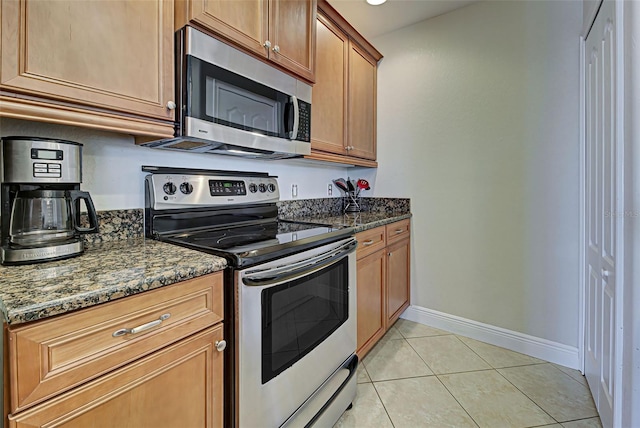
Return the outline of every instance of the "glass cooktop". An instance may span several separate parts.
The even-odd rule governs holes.
[[[281,221],[271,222],[224,228],[197,230],[177,233],[161,238],[165,241],[225,257],[235,266],[243,266],[294,253],[348,236],[354,232],[351,228],[337,228],[322,225]]]

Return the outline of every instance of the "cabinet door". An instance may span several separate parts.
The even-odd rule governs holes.
[[[357,354],[361,359],[385,333],[385,294],[386,260],[385,250],[381,250],[358,260],[357,265]]]
[[[215,342],[222,340],[222,323],[215,327],[160,351],[152,355],[16,415],[9,415],[9,428],[48,427],[82,428],[87,427],[152,427],[156,428],[189,427],[223,427],[223,354],[216,350]]]
[[[404,309],[409,306],[410,288],[410,240],[406,239],[393,244],[387,247],[387,321],[387,325],[392,325],[397,319]]]
[[[11,386],[11,405],[9,411],[15,413],[104,374],[219,322],[223,319],[223,278],[220,272],[176,283],[172,285],[37,322],[24,324],[8,330],[9,379]],[[152,327],[134,334],[113,335],[117,331],[147,325]]]
[[[269,7],[269,39],[271,43],[271,50],[269,54],[269,58],[292,72],[310,81],[314,81],[314,68],[316,41],[316,0],[270,0]]]
[[[269,52],[263,45],[268,38],[269,0],[190,0],[184,4],[180,3],[177,8],[177,21],[180,27],[187,22],[180,17],[184,7],[188,7],[188,16],[187,21],[195,22],[217,33],[238,45],[267,58]]]
[[[314,86],[312,96],[313,101],[312,116],[311,140],[312,148],[330,153],[345,154],[346,128],[347,88],[348,37],[323,16],[319,14],[317,25],[317,59]]]
[[[2,32],[1,39],[0,88],[14,92],[20,92],[63,101],[156,118],[174,120],[174,111],[166,108],[168,102],[174,98],[173,23],[173,2],[157,0],[149,1],[85,1],[59,0],[53,1],[22,0],[18,1],[3,1],[1,5]]]
[[[349,149],[348,154],[351,156],[374,160],[376,160],[376,63],[355,44],[351,42],[349,53],[349,68],[348,145]]]

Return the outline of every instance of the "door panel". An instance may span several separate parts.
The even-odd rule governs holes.
[[[585,294],[585,373],[604,427],[612,426],[615,386],[616,342],[616,283],[615,274],[616,264],[617,202],[616,185],[618,172],[616,168],[617,143],[616,134],[616,51],[614,2],[605,0],[585,44],[586,156],[586,246],[587,280]]]

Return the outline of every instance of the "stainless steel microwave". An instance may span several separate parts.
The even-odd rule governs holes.
[[[201,153],[231,154],[248,157],[285,158],[310,154],[311,108],[311,86],[194,28],[187,26],[176,32],[176,100],[177,105],[175,138],[146,143],[145,146]]]

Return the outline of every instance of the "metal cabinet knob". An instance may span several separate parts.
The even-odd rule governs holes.
[[[602,270],[602,276],[608,278],[611,274],[611,272],[607,270],[603,269]]]
[[[275,45],[273,49],[274,52],[279,53],[280,51],[280,49],[278,45]]]
[[[176,103],[172,101],[168,101],[166,105],[166,108],[170,110],[173,110],[177,107]]]
[[[216,341],[215,344],[217,351],[221,352],[225,349],[227,344],[225,340],[220,340],[222,341]]]
[[[263,47],[270,48],[271,46],[271,42],[268,40],[266,40],[263,45]]]

